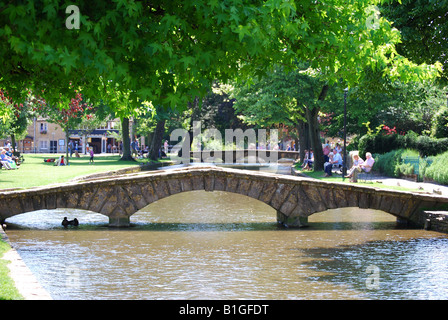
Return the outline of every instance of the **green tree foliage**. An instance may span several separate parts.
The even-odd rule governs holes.
[[[448,150],[448,138],[442,138],[438,139],[423,135],[419,136],[414,132],[410,131],[405,135],[400,135],[395,133],[387,134],[380,133],[378,134],[367,134],[361,137],[359,141],[359,153],[362,157],[367,152],[382,154],[399,149],[411,149],[417,151],[421,157],[433,156],[439,154]]]
[[[411,130],[419,134],[424,134],[429,135],[432,131],[434,117],[444,105],[446,101],[445,89],[442,89],[431,81],[402,83],[401,81],[391,81],[387,79],[372,77],[372,81],[364,82],[358,86],[349,90],[347,107],[348,119],[347,129],[350,134],[363,135],[367,133],[365,123],[369,122],[371,127],[376,127],[380,125],[386,125],[391,128],[395,127],[398,133],[405,133]],[[334,118],[330,128],[330,135],[335,134],[342,125],[343,121],[343,113],[342,104],[333,104],[335,111]]]
[[[443,66],[443,79],[446,83],[448,79],[448,59],[446,47],[448,40],[448,0],[442,0],[435,1],[431,0],[403,0],[401,1],[388,1],[380,6],[382,14],[388,19],[394,23],[393,25],[401,32],[402,38],[402,42],[397,45],[397,52],[409,58],[417,63],[434,63],[438,60]]]
[[[165,1],[143,2],[119,0],[79,1],[79,29],[67,29],[65,21],[72,18],[66,12],[69,1],[0,2],[0,63],[2,67],[1,86],[17,94],[24,87],[43,94],[50,104],[56,103],[61,95],[70,96],[69,83],[82,88],[86,96],[95,97],[104,82],[113,83],[121,92],[129,91],[128,106],[132,109],[145,100],[161,105],[183,107],[190,101],[206,92],[214,79],[227,80],[237,76],[260,74],[273,62],[281,62],[292,67],[295,60],[311,61],[313,67],[332,80],[344,79],[350,84],[358,82],[363,76],[363,68],[368,67],[405,80],[428,77],[436,69],[427,65],[417,66],[396,52],[395,46],[400,40],[400,34],[386,19],[378,17],[374,6],[378,1],[353,1],[331,0],[322,2],[270,0],[262,1],[232,0]]]
[[[203,98],[201,103],[196,104],[191,116],[191,121],[201,121],[203,128],[215,128],[220,131],[224,138],[225,129],[235,129],[240,128],[245,131],[248,128],[246,124],[236,116],[233,108],[235,100],[232,96],[234,88],[233,86],[215,82],[208,94]]]
[[[448,138],[448,108],[442,108],[435,116],[434,118],[433,133],[436,138]]]
[[[3,121],[0,122],[0,136],[5,137],[11,137],[11,144],[15,149],[16,143],[16,138],[21,138],[26,134],[28,125],[30,124],[31,119],[35,113],[35,108],[27,101],[25,104],[21,103],[16,103],[9,97],[7,92],[0,90],[0,108],[2,111],[3,117]]]
[[[314,152],[316,164],[315,170],[323,169],[323,157],[320,139],[320,126],[317,119],[322,107],[329,109],[325,99],[329,93],[329,88],[327,82],[322,80],[320,74],[309,69],[307,64],[301,64],[296,70],[288,72],[279,66],[259,80],[254,79],[250,82],[235,87],[234,94],[236,101],[234,107],[239,116],[244,122],[254,126],[272,128],[281,125],[292,130],[298,130],[301,153],[311,146]]]

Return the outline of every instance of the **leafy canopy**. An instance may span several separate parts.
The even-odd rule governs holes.
[[[71,97],[71,86],[82,89],[85,96],[94,98],[107,82],[120,92],[126,93],[127,101],[126,113],[140,106],[142,101],[150,101],[155,105],[160,105],[186,108],[188,102],[208,91],[213,80],[226,81],[230,79],[263,74],[270,65],[277,63],[293,68],[296,60],[307,61],[329,81],[343,79],[350,85],[356,84],[363,76],[363,70],[366,66],[395,78],[409,80],[429,78],[440,69],[440,65],[417,65],[397,53],[395,46],[400,40],[400,33],[385,19],[379,16],[376,7],[378,0],[328,0],[324,1],[286,0],[249,1],[245,0],[183,0],[179,1],[163,0],[147,1],[103,0],[93,1],[81,0],[76,3],[80,13],[80,29],[68,29],[64,23],[71,17],[65,10],[72,2],[65,0],[41,0],[24,2],[0,2],[0,63],[2,70],[0,85],[13,94],[23,97],[23,87],[39,93],[51,104],[56,103],[62,96]]]

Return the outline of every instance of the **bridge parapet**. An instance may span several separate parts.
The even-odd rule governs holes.
[[[382,189],[345,183],[335,183],[300,177],[253,171],[214,167],[188,167],[186,168],[131,174],[47,187],[0,192],[0,220],[22,213],[41,209],[74,208],[89,210],[108,216],[110,226],[129,226],[131,215],[151,203],[174,194],[196,190],[232,192],[247,196],[263,202],[276,210],[278,222],[291,227],[300,227],[306,225],[308,217],[314,213],[336,208],[351,207],[378,209],[389,213],[402,220],[408,221],[423,227],[426,220],[423,210],[444,210],[448,205],[448,198],[438,195],[430,195]]]

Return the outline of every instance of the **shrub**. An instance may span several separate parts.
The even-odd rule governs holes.
[[[415,149],[418,150],[421,156],[432,156],[448,151],[448,138],[436,139],[426,136],[419,136],[416,142],[416,144]]]
[[[410,175],[415,173],[414,165],[408,163],[404,163],[404,159],[407,157],[418,157],[419,155],[415,150],[405,149],[399,149],[375,156],[375,169],[384,174],[391,177],[399,177],[402,175]]]
[[[367,134],[360,138],[359,143],[359,153],[361,157],[364,157],[366,152],[381,154],[384,154],[397,149],[412,149],[417,151],[421,157],[433,156],[448,151],[448,138],[432,138],[428,136],[419,136],[414,132],[411,131],[404,136],[395,134],[385,135],[377,135]]]
[[[436,138],[448,138],[448,108],[445,108],[441,110],[435,115],[433,122],[433,133]]]
[[[375,162],[374,169],[379,171],[387,176],[393,177],[397,177],[399,173],[396,169],[401,163],[401,156],[404,152],[403,148],[398,150],[394,150],[383,154],[373,156],[375,157]]]
[[[433,161],[431,165],[425,170],[425,176],[432,179],[437,182],[443,184],[448,184],[448,152],[439,155],[435,157],[433,157]]]
[[[365,135],[359,139],[359,152],[360,156],[364,158],[366,152],[381,154],[387,153],[393,150],[399,149],[403,147],[404,143],[403,142],[403,136],[395,134],[390,135]]]
[[[397,165],[394,172],[397,177],[401,176],[402,175],[410,175],[414,174],[414,167],[412,164],[408,163],[402,163],[398,165]]]

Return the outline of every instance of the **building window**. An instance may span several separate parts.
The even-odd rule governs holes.
[[[40,143],[40,150],[43,151],[48,152],[48,141],[44,140],[41,140]]]
[[[47,123],[41,123],[40,126],[40,133],[42,134],[46,134],[47,132]]]

